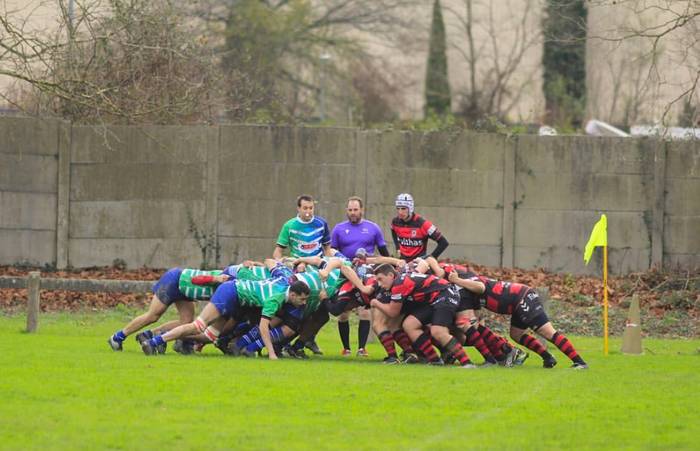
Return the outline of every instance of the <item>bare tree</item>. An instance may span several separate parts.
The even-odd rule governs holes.
[[[160,0],[111,0],[104,2],[96,0],[75,1],[75,11],[68,11],[65,0],[59,0],[55,5],[60,9],[57,26],[52,30],[31,30],[26,27],[27,21],[16,11],[3,10],[0,16],[0,74],[25,82],[29,89],[24,98],[24,107],[29,96],[35,108],[80,122],[123,123],[180,123],[210,121],[216,116],[222,79],[213,69],[213,54],[185,23],[185,17],[174,3]]]
[[[366,52],[364,39],[368,37],[381,38],[388,42],[397,42],[402,32],[410,27],[414,21],[408,12],[419,0],[335,0],[313,1],[289,0],[202,0],[192,7],[192,13],[202,20],[212,39],[218,43],[217,51],[225,71],[238,70],[256,81],[260,92],[274,93],[275,97],[259,103],[255,108],[269,112],[283,109],[288,118],[312,114],[318,104],[322,89],[338,85],[347,87],[353,84],[347,73]],[[229,110],[229,117],[240,117],[250,113]],[[331,98],[345,97],[343,93],[323,93]],[[283,99],[276,103],[274,99]]]
[[[589,32],[589,40],[607,43],[610,49],[628,49],[633,47],[646,50],[642,53],[633,53],[632,59],[644,62],[645,72],[644,77],[632,81],[635,85],[643,88],[632,95],[639,95],[643,98],[632,99],[630,108],[633,112],[648,106],[657,97],[662,98],[660,108],[660,122],[666,126],[672,118],[671,112],[680,113],[684,105],[700,105],[700,0],[660,0],[650,1],[628,0],[591,0],[588,8],[599,9],[607,17],[624,17],[625,21],[612,21],[608,27],[599,27]],[[632,114],[629,118],[634,121],[636,114]],[[618,51],[617,58],[625,58]],[[649,99],[643,97],[649,95],[649,91],[653,92]]]
[[[541,6],[539,0],[528,0],[506,5],[505,10],[519,13],[499,17],[498,12],[504,9],[504,4],[483,0],[462,0],[458,9],[446,5],[444,9],[449,12],[459,25],[457,36],[452,42],[452,47],[466,62],[468,86],[462,92],[460,111],[468,120],[475,121],[489,115],[504,120],[521,101],[523,95],[534,82],[535,75],[538,69],[536,65],[527,66],[527,55],[543,43],[539,21]]]

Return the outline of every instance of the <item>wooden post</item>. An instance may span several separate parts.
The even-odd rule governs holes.
[[[40,308],[40,272],[34,271],[29,273],[27,285],[28,294],[27,317],[27,324],[26,331],[33,334],[36,330],[38,325],[38,320]]]

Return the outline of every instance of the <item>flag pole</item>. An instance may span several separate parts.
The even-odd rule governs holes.
[[[604,297],[603,312],[604,334],[604,355],[607,356],[608,354],[608,291],[607,287],[608,277],[608,249],[606,244],[603,248],[603,291]]]

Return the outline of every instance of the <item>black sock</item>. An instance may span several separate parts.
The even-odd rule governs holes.
[[[339,333],[344,349],[350,349],[349,335],[350,331],[349,325],[349,321],[338,321],[338,327]]]
[[[370,329],[370,320],[360,320],[358,327],[358,344],[359,348],[365,348],[367,342]]]

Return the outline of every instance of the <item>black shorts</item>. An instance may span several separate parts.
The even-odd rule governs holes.
[[[457,311],[472,310],[476,310],[480,309],[480,303],[479,298],[477,294],[462,287],[459,291],[459,305]]]
[[[431,306],[433,312],[432,317],[432,325],[438,326],[451,327],[454,322],[455,316],[460,304],[460,296],[452,290],[445,290],[434,300]]]
[[[421,324],[426,325],[432,323],[433,310],[429,304],[425,303],[408,302],[404,302],[400,312],[406,316],[413,316],[417,318]]]
[[[517,304],[513,312],[511,319],[511,326],[524,330],[529,328],[535,331],[548,322],[549,320],[542,305],[539,300],[539,296],[537,292],[533,290],[529,290]]]

